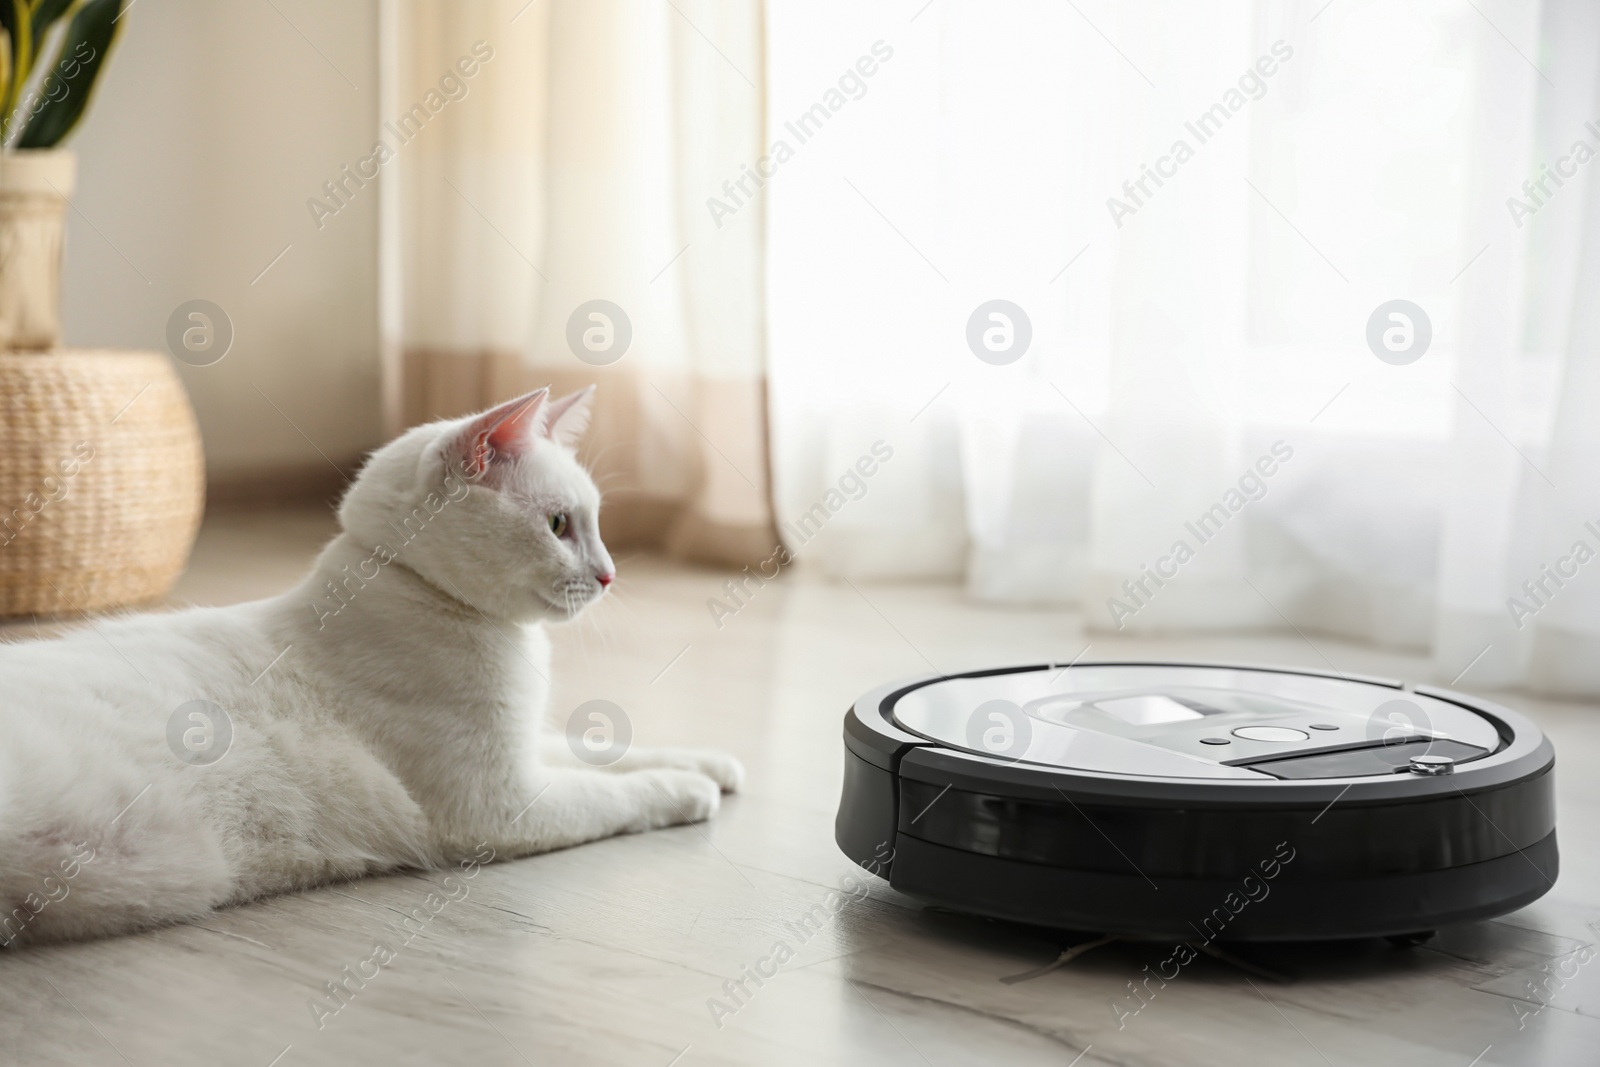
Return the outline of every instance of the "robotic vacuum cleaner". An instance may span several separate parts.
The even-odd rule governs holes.
[[[1096,663],[1018,667],[913,679],[863,695],[845,718],[846,769],[835,837],[844,854],[913,898],[949,909],[1043,926],[1135,937],[1252,941],[1389,937],[1402,940],[1447,924],[1492,917],[1526,905],[1550,889],[1557,876],[1551,744],[1528,719],[1499,705],[1445,690],[1381,679],[1258,667],[1156,663]]]

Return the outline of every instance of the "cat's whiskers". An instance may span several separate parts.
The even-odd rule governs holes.
[[[610,597],[602,597],[590,614],[593,626],[593,631],[597,637],[603,653],[608,654],[612,651],[612,643],[607,623],[609,608],[606,604]]]
[[[603,600],[615,606],[615,610],[623,612],[634,618],[638,618],[629,595],[631,588],[619,577],[608,591]]]
[[[599,597],[585,615],[600,643],[603,652],[608,652],[612,649],[606,624],[607,614],[610,609],[609,605],[615,602],[614,594],[608,591],[606,595]]]
[[[608,443],[586,461],[585,466],[593,477],[593,469],[599,466],[606,455],[618,448],[628,445],[637,445],[641,442],[637,439],[632,440],[616,440]],[[611,473],[621,473],[619,472],[607,472]]]
[[[603,666],[599,655],[609,650],[599,623],[598,613],[600,597],[590,601],[586,591],[572,585],[564,589],[563,594],[567,599],[569,613],[578,624],[575,628],[578,634],[578,643],[586,664],[592,672],[599,673],[596,669]],[[592,632],[601,638],[601,647],[597,650],[589,639]]]

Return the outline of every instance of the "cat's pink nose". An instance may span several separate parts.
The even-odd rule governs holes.
[[[603,588],[608,587],[614,581],[615,577],[614,573],[599,573],[596,577]]]

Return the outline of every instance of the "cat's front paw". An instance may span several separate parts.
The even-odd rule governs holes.
[[[692,761],[693,768],[716,782],[722,792],[737,793],[744,782],[744,770],[741,762],[730,754],[717,750],[686,749],[685,755]]]
[[[634,749],[629,755],[628,766],[640,768],[668,768],[697,772],[715,781],[722,791],[730,793],[739,791],[744,779],[744,770],[740,761],[730,754],[713,749],[669,748]]]
[[[656,817],[653,821],[657,827],[706,821],[717,813],[720,803],[721,787],[717,781],[696,771],[667,768],[634,771],[632,776],[642,784],[653,798]]]

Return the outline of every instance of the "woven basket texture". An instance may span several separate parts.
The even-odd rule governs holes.
[[[58,350],[40,353],[0,352],[0,615],[84,613],[160,599],[171,588],[185,566],[197,532],[204,501],[204,463],[198,428],[183,385],[167,357],[160,353],[101,350]]]

